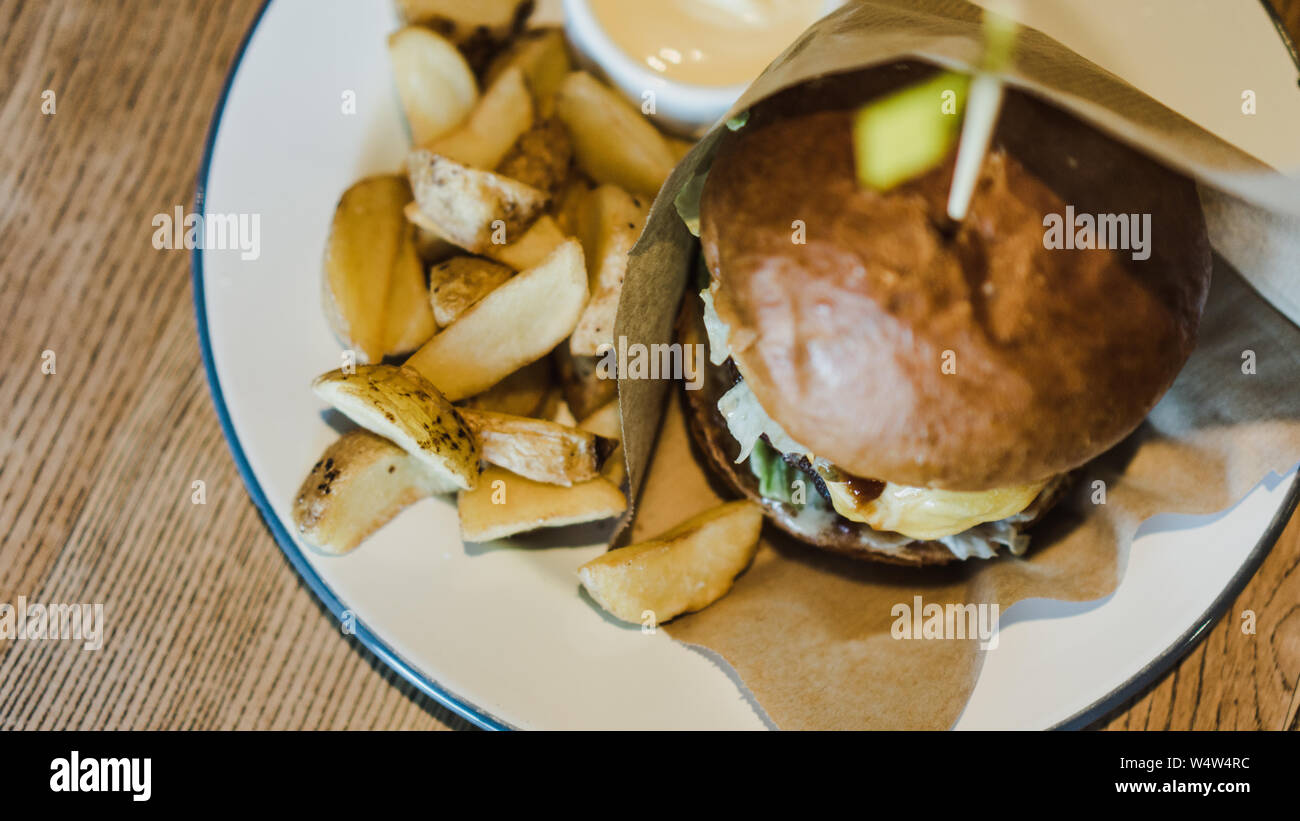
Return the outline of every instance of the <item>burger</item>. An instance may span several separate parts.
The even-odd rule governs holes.
[[[955,224],[946,215],[955,153],[885,191],[861,184],[853,118],[862,105],[933,77],[938,69],[912,60],[828,78],[776,95],[751,110],[744,124],[724,131],[698,193],[698,229],[702,254],[695,290],[688,290],[678,328],[681,342],[708,346],[701,390],[685,391],[688,426],[704,457],[729,486],[760,503],[774,525],[811,545],[893,563],[925,565],[1026,550],[1029,530],[1066,492],[1072,475],[1134,431],[1172,383],[1192,350],[1209,283],[1212,258],[1194,182],[1027,92],[1008,90],[965,219]]]

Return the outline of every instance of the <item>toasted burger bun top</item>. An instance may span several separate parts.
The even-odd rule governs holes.
[[[1071,117],[1020,92],[1010,91],[967,218],[951,237],[941,230],[953,165],[948,164],[884,194],[866,190],[856,180],[850,128],[851,109],[887,87],[916,79],[929,70],[916,63],[845,75],[801,93],[785,94],[752,115],[747,126],[724,137],[708,177],[701,205],[702,242],[720,318],[729,325],[732,356],[762,406],[795,440],[852,474],[914,486],[974,491],[1034,481],[1072,469],[1102,453],[1134,429],[1170,385],[1192,349],[1212,267],[1204,222],[1193,183]],[[1135,261],[1128,250],[1057,250],[1044,248],[1044,215],[1066,213],[1067,203],[1078,214],[1150,214],[1149,259]]]

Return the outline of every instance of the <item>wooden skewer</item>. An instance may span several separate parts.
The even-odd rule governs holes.
[[[1010,22],[1018,4],[1017,0],[1005,0],[985,11],[986,49],[982,69],[972,80],[967,100],[947,208],[948,218],[959,224],[967,214],[981,168],[997,123],[1003,98],[1003,83],[994,73],[1003,69],[1010,53],[1010,39],[995,45],[994,40],[1000,35],[1014,37],[1014,23]]]
[[[947,207],[949,219],[959,223],[965,218],[975,186],[997,122],[1003,96],[1002,82],[996,76],[980,73],[973,78],[968,96]]]

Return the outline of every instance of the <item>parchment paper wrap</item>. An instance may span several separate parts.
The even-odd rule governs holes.
[[[1037,529],[1029,554],[931,569],[894,568],[831,555],[771,535],[731,593],[704,611],[681,617],[664,627],[674,639],[708,648],[729,662],[773,722],[783,728],[947,728],[958,718],[976,681],[983,653],[975,640],[911,641],[891,639],[892,607],[921,595],[926,603],[999,603],[1001,611],[1030,596],[1080,602],[1108,595],[1117,586],[1133,535],[1142,521],[1158,513],[1208,513],[1226,509],[1273,471],[1282,475],[1300,460],[1300,329],[1286,319],[1300,320],[1300,186],[1034,29],[1022,29],[1009,84],[1029,90],[1200,181],[1215,257],[1214,279],[1196,350],[1174,386],[1136,432],[1110,452],[1086,466],[1073,494]],[[844,7],[806,32],[744,94],[733,113],[808,79],[911,57],[967,70],[981,55],[981,10],[963,0],[865,0]],[[627,539],[643,539],[719,501],[689,448],[674,382],[622,379],[619,386],[630,481],[637,502]],[[672,206],[678,190],[711,158],[719,133],[715,129],[682,161],[655,202],[625,280],[615,334],[644,344],[672,342],[674,322],[696,246]],[[1106,504],[1091,502],[1092,482],[1106,482]],[[1256,374],[1242,373],[1245,350],[1255,351]]]

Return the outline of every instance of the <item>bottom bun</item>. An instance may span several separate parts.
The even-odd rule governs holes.
[[[732,436],[717,405],[722,395],[734,385],[738,375],[730,362],[715,366],[702,356],[704,375],[698,390],[683,390],[686,422],[692,438],[715,474],[723,479],[730,488],[759,504],[769,520],[784,532],[810,545],[859,558],[910,566],[943,565],[959,559],[948,547],[938,541],[918,541],[899,534],[876,531],[866,524],[851,521],[830,511],[808,505],[798,505],[762,496],[759,491],[759,482],[746,463],[735,463],[741,447]],[[699,344],[708,347],[698,296],[688,289],[677,325],[678,340],[684,345]],[[1037,523],[1064,495],[1069,484],[1068,477],[1063,476],[1050,483],[1026,510],[1033,517],[1017,527],[1023,529]],[[998,544],[988,539],[990,549],[996,549]],[[817,493],[810,483],[809,493]]]

